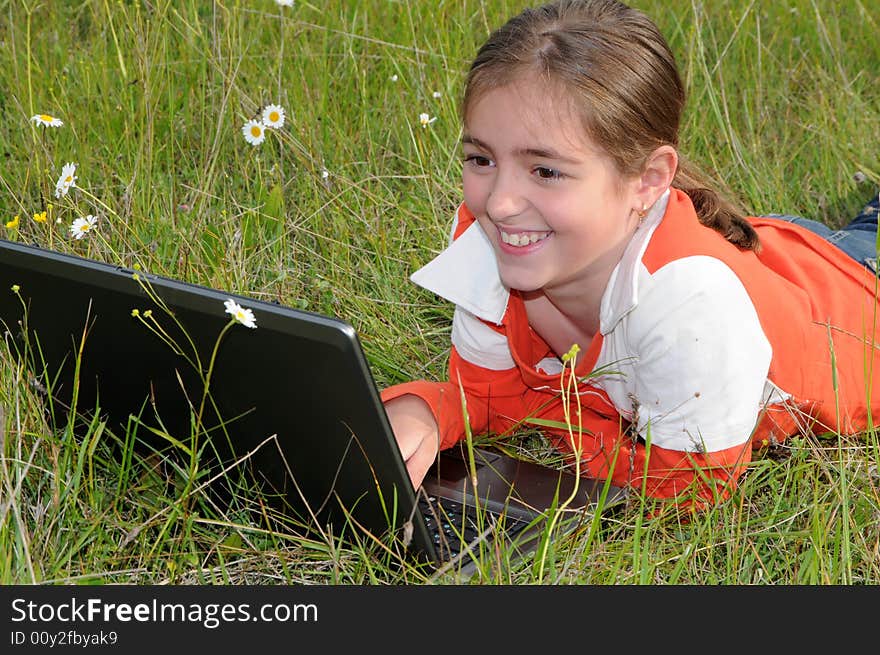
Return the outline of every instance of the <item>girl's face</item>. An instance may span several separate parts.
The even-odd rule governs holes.
[[[464,201],[480,223],[494,247],[502,280],[509,288],[572,296],[605,284],[638,224],[637,210],[642,208],[635,195],[637,181],[623,178],[610,161],[589,141],[569,103],[556,99],[538,84],[522,82],[491,90],[471,104],[466,116],[463,139],[463,183]]]

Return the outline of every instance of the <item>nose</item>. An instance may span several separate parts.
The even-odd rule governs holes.
[[[490,219],[494,221],[501,221],[521,214],[526,207],[527,201],[523,193],[523,181],[518,179],[512,171],[504,171],[497,168],[486,202],[486,211]]]

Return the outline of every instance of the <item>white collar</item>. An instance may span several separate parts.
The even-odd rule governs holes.
[[[620,320],[638,304],[639,272],[642,267],[642,259],[653,234],[665,214],[670,194],[668,188],[652,206],[631,239],[619,261],[612,272],[601,300],[600,309],[600,331],[603,335],[611,332]]]
[[[417,284],[452,302],[480,318],[500,325],[506,310],[510,291],[501,281],[493,248],[478,222],[474,221],[468,228],[434,259],[411,275],[410,279]],[[453,228],[453,232],[460,218],[457,212]]]
[[[412,274],[410,278],[413,282],[455,304],[482,319],[500,325],[507,308],[510,292],[501,280],[493,248],[479,223],[475,221],[443,251],[427,264]],[[600,309],[600,331],[605,335],[637,304],[639,271],[642,257],[654,231],[661,221],[668,202],[669,194],[668,188],[654,204],[633,236],[611,276],[602,298]]]

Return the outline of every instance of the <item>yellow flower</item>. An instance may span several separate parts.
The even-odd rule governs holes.
[[[20,222],[20,216],[16,215],[13,219],[5,223],[5,227],[8,229],[18,229]]]
[[[45,223],[47,220],[47,211],[36,213],[33,216],[33,220],[38,223]]]
[[[563,354],[562,361],[566,363],[570,361],[575,360],[580,350],[580,346],[576,343],[571,346],[571,347],[567,353]]]

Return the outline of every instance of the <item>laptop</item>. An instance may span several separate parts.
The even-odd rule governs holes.
[[[403,552],[430,567],[473,575],[480,556],[501,540],[515,559],[531,554],[546,534],[547,510],[568,501],[561,529],[572,529],[623,500],[627,492],[605,481],[581,478],[508,455],[496,449],[461,446],[442,452],[418,491],[412,487],[355,328],[344,320],[22,243],[0,240],[0,328],[10,351],[28,359],[56,425],[64,425],[70,416],[98,416],[114,434],[133,434],[156,449],[173,442],[188,444],[195,433],[200,447],[222,466],[242,460],[253,479],[284,505],[284,512],[336,534],[359,530],[404,546]],[[256,329],[237,324],[223,332],[231,317],[223,304],[229,299],[254,312]],[[215,349],[207,399],[200,413],[206,376]]]

